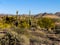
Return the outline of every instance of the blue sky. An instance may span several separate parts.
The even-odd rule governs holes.
[[[0,0],[0,13],[9,14],[15,14],[16,10],[20,11],[19,12],[19,14],[28,14],[29,10],[31,10],[31,13],[34,14],[42,13],[46,12],[51,13],[60,12],[60,0]]]

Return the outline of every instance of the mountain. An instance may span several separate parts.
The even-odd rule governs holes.
[[[35,18],[45,17],[52,18],[60,18],[57,14],[47,13],[42,13],[35,15]]]
[[[60,16],[60,12],[56,12],[55,15]]]

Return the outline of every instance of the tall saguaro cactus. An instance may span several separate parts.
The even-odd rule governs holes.
[[[31,15],[31,11],[29,9],[29,17]]]
[[[16,11],[16,21],[18,18],[18,11]]]
[[[16,21],[15,24],[17,28],[18,25],[18,11],[16,11]]]
[[[29,11],[29,24],[31,27],[31,19],[30,14],[31,16],[31,11]]]

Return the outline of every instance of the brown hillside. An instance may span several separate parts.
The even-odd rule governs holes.
[[[58,18],[59,20],[60,17],[59,17],[55,15],[45,15],[42,17],[54,18]]]

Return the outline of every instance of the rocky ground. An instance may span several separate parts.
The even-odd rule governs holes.
[[[22,33],[18,33],[18,32],[11,29],[10,30],[6,30],[6,34],[5,32],[4,35],[1,37],[0,37],[0,45],[59,45],[60,41],[60,34],[53,34],[55,33],[51,34],[47,31],[38,30],[34,31],[30,30],[26,30],[26,31]],[[3,35],[1,34],[0,34],[0,36]]]

